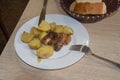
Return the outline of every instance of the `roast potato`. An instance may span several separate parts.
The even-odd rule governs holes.
[[[27,43],[31,41],[33,39],[34,35],[30,33],[24,31],[22,34],[21,39],[23,42]]]
[[[44,59],[48,58],[53,55],[54,50],[53,47],[46,45],[41,47],[37,50],[37,54],[38,58],[40,58]]]
[[[49,33],[46,32],[42,32],[39,36],[40,41]]]
[[[47,22],[43,20],[38,27],[39,30],[44,31],[49,31],[51,28],[49,24],[48,22],[47,24]]]
[[[63,27],[64,31],[65,34],[69,34],[69,35],[73,34],[73,30],[69,27],[67,26],[65,26]]]
[[[28,44],[31,49],[36,49],[40,48],[41,44],[40,40],[37,38],[35,38],[31,40]]]
[[[61,25],[56,25],[56,28],[55,26],[54,32],[59,33],[63,33],[64,31],[63,26]]]
[[[42,32],[35,27],[32,27],[30,31],[30,33],[34,35],[34,37],[38,37],[40,34]]]
[[[51,24],[50,22],[51,31],[53,31],[55,29],[56,25],[55,21],[54,23],[53,21]]]

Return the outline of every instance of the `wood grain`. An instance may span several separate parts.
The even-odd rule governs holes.
[[[1,56],[0,57],[0,80],[120,80],[120,75],[119,77],[120,71],[120,69],[119,69],[112,65],[89,55],[85,55],[82,59],[75,64],[69,67],[63,69],[57,70],[42,70],[34,68],[24,63],[17,55],[15,51],[14,44],[14,38],[18,29],[20,28],[23,23],[32,18],[39,15],[43,0],[30,0],[30,1],[25,10],[15,29],[6,46]],[[120,16],[118,13],[120,13],[120,11],[117,11],[119,12],[115,14],[112,16],[97,23],[91,24],[83,24],[88,31],[90,39],[90,46],[91,48],[94,52],[95,53],[99,55],[110,59],[120,63],[120,52],[119,48],[120,44]],[[59,9],[56,2],[57,1],[51,0],[48,1],[47,13],[51,13],[55,14],[55,13],[67,15],[65,13],[60,10]],[[52,4],[52,8],[51,9],[50,4]]]

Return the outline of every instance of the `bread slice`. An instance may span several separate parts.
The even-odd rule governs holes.
[[[102,0],[76,0],[77,3],[86,2],[94,3],[97,2],[102,2]]]
[[[106,6],[104,2],[94,2],[96,3],[84,2],[85,3],[81,2],[80,3],[76,3],[76,4],[73,11],[76,13],[81,14],[105,14],[106,12]]]

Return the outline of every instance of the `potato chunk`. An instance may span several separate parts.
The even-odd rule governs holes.
[[[29,45],[29,47],[33,49],[37,49],[40,48],[41,44],[40,40],[36,38],[34,38],[34,39],[30,41],[28,45]]]
[[[46,32],[42,32],[39,36],[40,41],[49,33]]]
[[[40,33],[40,29],[39,31],[36,27],[32,27],[30,31],[30,33],[34,35],[34,37],[38,37],[41,32]]]
[[[67,34],[71,34],[69,35],[73,34],[73,30],[69,27],[67,26],[62,27],[64,28],[64,33]]]
[[[33,39],[34,35],[30,33],[24,31],[21,37],[21,39],[22,41],[27,43],[31,41]]]
[[[44,31],[49,31],[51,29],[49,23],[47,23],[47,22],[43,20],[38,27],[39,30]]]
[[[57,25],[54,30],[54,32],[59,33],[63,33],[64,31],[63,26],[61,25]]]
[[[51,24],[50,22],[51,31],[53,31],[55,29],[56,25],[55,21],[54,23],[53,21]]]
[[[37,55],[38,57],[43,59],[48,58],[53,55],[54,50],[53,47],[49,46],[45,45],[47,46],[44,46],[40,47],[37,51]]]

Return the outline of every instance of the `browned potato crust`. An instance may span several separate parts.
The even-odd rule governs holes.
[[[22,41],[27,43],[31,41],[33,39],[34,35],[30,33],[24,31],[21,38]]]
[[[43,59],[48,58],[53,55],[54,50],[53,47],[49,46],[45,45],[47,46],[44,46],[40,47],[37,51],[37,55],[38,57]]]
[[[46,32],[42,32],[39,36],[40,41],[49,33]]]
[[[55,26],[54,32],[59,33],[63,33],[64,31],[63,26],[61,25],[56,25],[56,28]]]
[[[53,21],[51,24],[50,22],[51,31],[53,31],[55,29],[56,25],[55,21],[54,23]]]
[[[34,35],[34,37],[38,37],[40,34],[42,32],[35,27],[32,27],[30,31],[30,33]]]
[[[40,40],[36,38],[33,38],[35,39],[31,40],[28,44],[31,49],[36,49],[40,48],[41,44]]]
[[[43,20],[38,27],[39,30],[44,31],[49,31],[50,30],[50,26],[48,22],[47,24],[47,22]]]
[[[64,31],[65,34],[69,34],[69,35],[73,34],[73,30],[69,27],[67,26],[65,26],[63,27]]]

